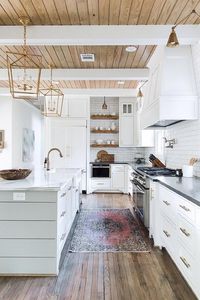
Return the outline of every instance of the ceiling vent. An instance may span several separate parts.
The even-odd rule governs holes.
[[[80,54],[81,60],[83,62],[94,62],[95,60],[95,55],[93,54]]]

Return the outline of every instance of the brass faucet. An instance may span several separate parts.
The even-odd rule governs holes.
[[[54,151],[58,151],[61,158],[63,157],[63,156],[61,152],[58,148],[51,148],[48,152],[47,157],[45,159],[44,163],[44,167],[48,168],[47,169],[48,172],[50,169],[50,162],[49,157],[51,152]]]

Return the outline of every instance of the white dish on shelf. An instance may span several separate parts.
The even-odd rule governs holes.
[[[98,144],[103,144],[103,140],[101,139],[97,139],[96,142]]]

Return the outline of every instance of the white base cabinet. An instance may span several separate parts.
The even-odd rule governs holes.
[[[12,275],[58,275],[61,253],[74,220],[77,210],[79,210],[81,177],[81,171],[79,176],[75,177],[71,180],[58,191],[20,191],[25,194],[25,201],[20,201],[13,200],[13,193],[16,191],[0,191],[0,274]]]
[[[132,170],[132,168],[127,164],[111,164],[110,167],[110,177],[108,178],[90,178],[90,191],[93,192],[112,192],[127,193],[132,192],[132,185],[129,183]]]
[[[161,247],[165,247],[173,260],[198,298],[200,298],[199,276],[200,262],[200,228],[199,224],[200,214],[200,209],[198,206],[165,187],[159,184],[156,184],[156,195],[153,201],[154,208],[154,213],[152,212],[150,217],[152,226],[151,232],[154,239],[154,245]]]

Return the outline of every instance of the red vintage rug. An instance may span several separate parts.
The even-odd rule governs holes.
[[[149,252],[151,248],[150,244],[144,234],[141,226],[135,218],[129,209],[99,209],[97,210],[82,210],[80,213],[70,247],[70,252],[127,252],[125,251],[134,252]]]

